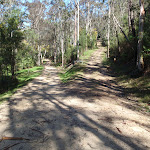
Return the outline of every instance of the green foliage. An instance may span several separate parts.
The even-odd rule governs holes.
[[[60,77],[62,82],[65,83],[66,83],[77,77],[84,69],[85,67],[84,61],[82,64],[78,63],[73,66],[67,70],[63,70],[63,72],[59,74]],[[95,50],[95,49],[91,50],[88,50],[84,52],[83,56],[80,56],[80,59],[83,60],[87,61],[87,59],[89,59],[92,54]]]
[[[70,63],[74,61],[76,57],[76,48],[75,48],[71,45],[70,44],[65,52],[65,58],[66,64]]]
[[[13,8],[11,16],[8,15],[5,19],[4,22],[0,24],[0,37],[1,41],[0,54],[0,66],[4,66],[5,67],[1,68],[1,75],[3,75],[6,71],[6,70],[10,65],[11,67],[11,71],[13,71],[15,67],[16,53],[17,49],[19,49],[21,45],[21,42],[23,38],[23,34],[18,27],[21,22],[20,19],[20,14],[21,14],[19,10]]]
[[[111,37],[110,42],[110,57],[111,59],[116,58],[117,60],[117,62],[122,63],[129,63],[130,61],[134,61],[135,59],[135,53],[137,46],[135,44],[135,40],[133,36],[131,35],[129,35],[128,39],[130,40],[128,41],[127,41],[122,33],[119,33],[118,35],[118,39],[115,37]],[[118,42],[119,39],[119,44]]]
[[[92,49],[97,47],[96,43],[97,45],[97,38],[98,34],[96,30],[97,29],[94,29],[91,34],[92,35],[88,34],[87,33],[87,38],[88,48]]]
[[[86,55],[88,54],[84,53],[86,48],[86,41],[87,43],[87,48],[92,49],[96,48],[97,47],[96,43],[97,45],[97,32],[95,28],[91,33],[91,36],[90,34],[86,35],[86,31],[83,27],[83,29],[80,29],[79,47],[80,55]],[[78,49],[77,45],[75,48],[74,46],[70,44],[70,39],[67,39],[65,42],[66,47],[64,55],[65,61],[66,62],[64,62],[66,66],[70,63],[74,63],[74,62],[77,58],[77,47]],[[60,63],[61,61],[61,55],[62,57],[61,52],[58,57],[57,55],[57,63]],[[88,51],[86,52],[90,54],[90,52]]]
[[[81,53],[85,50],[86,46],[86,31],[87,30],[83,29],[80,31],[80,35],[79,44],[81,48]]]
[[[16,56],[16,60],[17,64],[16,63],[18,70],[28,68],[30,68],[36,65],[36,60],[35,56],[37,55],[35,50],[29,45],[25,43],[24,42],[19,50],[18,48],[18,52]]]
[[[92,45],[91,43],[92,47],[91,46],[92,49],[97,47],[96,43],[97,45],[97,38],[98,34],[95,28],[92,32]]]
[[[32,43],[33,46],[35,42],[38,42],[38,36],[34,29],[27,29],[29,30],[25,30],[24,33],[25,38],[28,44],[29,43],[30,43],[30,47]]]
[[[8,12],[5,12],[5,16],[4,21],[0,23],[0,40],[1,38],[0,45],[0,86],[4,88],[0,89],[2,92],[10,89],[11,88],[18,86],[19,83],[20,85],[20,79],[21,77],[17,74],[19,70],[32,67],[35,66],[36,60],[36,56],[37,54],[33,45],[33,44],[37,38],[35,33],[31,30],[21,31],[20,27],[22,23],[22,13],[20,10],[13,8],[10,15]],[[31,44],[28,43],[29,40]],[[20,74],[23,75],[24,77],[24,74]],[[3,84],[4,86],[1,85]]]
[[[126,64],[134,61],[134,65],[136,65],[137,54],[138,36],[134,37],[132,31],[129,32],[128,19],[128,15],[126,12],[120,22],[120,19],[119,22],[121,25],[123,29],[129,40],[130,41],[127,41],[119,28],[117,28],[118,34],[118,39],[117,39],[116,34],[111,28],[111,34],[112,36],[110,38],[110,58],[116,58],[118,62]],[[144,68],[146,71],[149,67],[150,69],[150,50],[149,52],[150,46],[150,28],[149,24],[150,20],[150,4],[149,2],[145,2],[145,12],[146,12],[144,20],[144,26],[143,45],[143,50],[142,54],[144,59]],[[134,22],[136,31],[135,30],[137,36],[138,35],[139,29],[139,17],[135,17],[135,18]],[[138,9],[133,1],[133,7],[134,11],[139,12],[139,6]],[[118,40],[119,38],[119,46],[117,40]],[[107,45],[107,43],[105,42],[103,43]],[[119,53],[119,49],[120,47],[120,51]],[[113,35],[112,33],[113,31]],[[103,41],[105,41],[104,39]],[[117,17],[117,14],[116,15]]]
[[[95,50],[96,49],[90,49],[86,51],[82,54],[84,55],[80,57],[81,60],[85,60],[89,59],[92,54]]]
[[[150,20],[150,10],[148,10],[146,14],[145,18],[144,22],[145,20],[144,25],[144,35],[143,39],[144,49],[143,48],[144,63],[146,68],[150,68],[150,24],[149,26]],[[149,5],[150,7],[150,4]]]
[[[101,40],[102,46],[108,46],[108,43],[106,37],[102,37]]]
[[[91,42],[91,38],[90,34],[87,34],[87,42],[88,48],[91,48],[92,46]]]
[[[0,80],[0,103],[5,100],[6,100],[20,87],[25,85],[30,81],[41,74],[43,69],[43,66],[39,66],[41,67],[36,67],[28,69],[24,69],[19,71],[17,71],[17,78],[14,80],[12,80],[11,76],[6,76],[3,78],[7,78],[7,80]]]

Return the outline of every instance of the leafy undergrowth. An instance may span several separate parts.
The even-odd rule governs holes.
[[[107,60],[105,57],[103,60],[103,65],[104,65],[110,68],[110,71],[116,76],[116,80],[118,84],[124,87],[126,93],[133,96],[138,97],[140,103],[141,102],[142,102],[141,105],[146,108],[147,108],[148,111],[150,111],[150,76],[146,75],[139,76],[135,76],[133,77],[132,75],[135,69],[133,66],[133,64],[126,64],[116,63],[111,60]]]
[[[82,73],[85,68],[85,64],[86,62],[90,57],[96,49],[91,49],[93,50],[88,50],[84,52],[83,56],[80,57],[80,61],[74,65],[70,68],[69,69],[67,68],[62,70],[61,73],[59,73],[60,78],[63,83],[66,83],[74,79],[80,75],[81,73],[82,75]]]
[[[15,80],[12,80],[10,76],[9,77],[5,77],[5,80],[0,83],[1,87],[0,85],[0,103],[2,103],[4,101],[8,100],[13,93],[20,87],[24,86],[25,85],[30,81],[41,74],[43,69],[43,66],[38,66],[40,67],[35,67],[28,69],[24,69],[17,72],[16,71],[17,76]]]

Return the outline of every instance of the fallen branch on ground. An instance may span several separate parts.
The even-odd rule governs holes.
[[[32,128],[30,128],[30,129],[39,133],[45,135],[42,131]]]
[[[2,137],[0,140],[0,142],[4,140],[31,140],[29,139],[28,139],[20,137]]]
[[[121,130],[120,129],[116,127],[117,130],[122,134]]]

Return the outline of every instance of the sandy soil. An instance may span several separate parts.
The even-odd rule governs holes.
[[[117,85],[114,80],[114,77],[111,76],[106,68],[102,66],[101,62],[103,47],[95,52],[88,63],[84,73],[69,84],[65,85],[61,83],[57,74],[58,73],[57,69],[50,65],[50,62],[46,65],[42,75],[31,82],[27,85],[17,91],[8,102],[4,102],[0,107],[0,137],[18,137],[21,139],[15,140],[2,140],[0,143],[0,150],[62,150],[134,150],[146,150],[150,149],[150,119],[149,114],[143,114],[136,109],[136,102],[134,99],[127,97],[123,91],[123,88]]]

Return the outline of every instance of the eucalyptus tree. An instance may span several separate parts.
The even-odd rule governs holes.
[[[31,30],[32,28],[34,32],[37,36],[37,41],[35,42],[38,42],[34,44],[37,49],[38,53],[37,58],[37,65],[40,65],[41,63],[41,45],[43,30],[42,31],[43,27],[42,29],[43,26],[45,13],[44,12],[46,8],[45,7],[44,3],[42,3],[39,1],[35,1],[33,2],[27,2],[26,5],[28,8],[29,13],[28,18],[30,20],[31,24]]]
[[[107,36],[108,40],[107,53],[107,58],[111,57],[109,56],[110,44],[110,19],[111,13],[110,0],[108,2],[109,7],[108,5],[108,7],[109,11],[108,9],[108,32]]]
[[[143,32],[144,20],[145,13],[144,6],[144,0],[139,0],[140,9],[139,22],[139,28],[138,41],[137,56],[137,67],[139,71],[142,71],[144,66],[143,65],[143,59],[142,55],[143,47],[143,38],[144,30]]]
[[[75,25],[75,29],[74,36],[75,34],[74,38],[75,36],[74,41],[74,45],[76,46],[77,44],[77,58],[79,61],[79,36],[80,22],[80,1],[78,0],[71,0],[71,2],[74,6],[75,18],[74,17]]]

